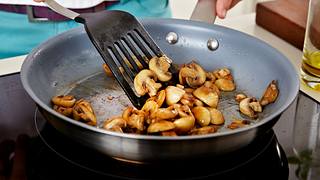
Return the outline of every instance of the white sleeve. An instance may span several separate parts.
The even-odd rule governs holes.
[[[56,0],[58,3],[67,8],[81,9],[86,8],[93,7],[103,2],[104,1],[118,1],[116,0]],[[0,0],[0,4],[4,4],[23,5],[28,5],[41,6],[45,6],[45,4],[43,3],[39,3],[35,2],[32,0]]]

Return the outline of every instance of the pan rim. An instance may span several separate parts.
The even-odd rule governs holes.
[[[233,130],[203,135],[187,135],[174,137],[166,136],[145,135],[141,135],[124,133],[119,133],[111,131],[108,131],[98,127],[94,127],[74,120],[70,118],[64,116],[55,111],[50,107],[39,99],[33,91],[28,82],[27,74],[28,74],[27,68],[28,70],[32,64],[33,57],[41,53],[41,45],[50,44],[58,41],[58,37],[80,35],[74,32],[79,32],[82,34],[86,34],[86,33],[83,27],[78,27],[51,38],[32,50],[28,55],[22,65],[21,70],[21,79],[23,87],[35,102],[39,106],[51,114],[72,124],[85,129],[95,132],[102,133],[108,135],[115,136],[121,138],[137,139],[146,140],[174,141],[181,140],[194,140],[201,139],[212,138],[231,135],[241,133],[247,131],[254,130],[258,127],[270,121],[280,115],[293,103],[299,92],[299,78],[298,73],[291,73],[295,76],[296,82],[295,80],[293,86],[294,88],[290,96],[288,95],[286,102],[278,109],[269,116],[260,120],[252,125],[245,127]],[[282,57],[281,59],[285,59],[286,61],[287,70],[296,72],[294,67],[287,57],[277,50],[265,42],[257,38],[239,31],[218,25],[192,21],[188,20],[174,19],[169,19],[166,18],[162,19],[141,19],[142,24],[147,25],[166,23],[170,23],[187,25],[193,24],[191,25],[201,28],[209,29],[213,27],[218,29],[222,29],[230,31],[234,33],[240,34],[254,40],[263,45]]]

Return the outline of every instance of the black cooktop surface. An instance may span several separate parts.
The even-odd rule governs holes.
[[[151,163],[153,164],[123,162],[108,157],[72,141],[54,129],[50,124],[46,123],[38,112],[35,118],[35,125],[38,130],[39,135],[32,140],[28,156],[28,164],[27,166],[29,179],[43,180],[70,179],[235,179],[239,180],[254,179],[254,180],[261,179],[288,179],[288,163],[285,154],[277,140],[273,130],[270,131],[246,147],[238,151],[226,155],[213,158],[202,159],[183,161],[183,160],[167,162]]]

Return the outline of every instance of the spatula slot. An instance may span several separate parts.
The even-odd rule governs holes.
[[[125,36],[121,38],[121,39],[128,48],[133,54],[141,64],[143,67],[144,68],[148,68],[148,63],[146,62],[146,58],[144,58],[141,54],[143,53],[138,51],[139,48],[137,46],[130,37],[131,36]]]
[[[143,43],[143,42],[136,32],[131,32],[127,34],[132,38],[134,42],[139,48],[143,53],[149,60],[153,57],[150,53],[150,51],[148,51],[145,45],[145,43]]]
[[[134,30],[135,32],[144,44],[149,51],[151,50],[153,53],[155,55],[159,57],[163,56],[163,54],[159,47],[158,47],[150,36],[144,29],[140,30],[139,30],[140,28]]]

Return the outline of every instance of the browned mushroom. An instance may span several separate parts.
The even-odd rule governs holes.
[[[178,111],[173,107],[175,106],[170,106],[167,108],[161,108],[157,109],[157,111],[155,113],[155,118],[163,120],[169,120],[174,118],[178,115]]]
[[[275,102],[276,98],[277,99],[279,92],[279,90],[277,86],[277,81],[275,80],[273,80],[268,86],[264,93],[264,94],[261,99],[260,102],[261,105],[264,106],[265,106],[271,103]]]
[[[218,125],[224,124],[225,120],[224,121],[224,117],[222,113],[222,112],[217,109],[213,108],[208,108],[210,112],[210,114],[211,124]]]
[[[161,132],[162,137],[163,136],[177,136],[176,132],[173,130],[169,130],[171,131],[167,131]]]
[[[162,120],[160,121],[155,122],[151,124],[150,124],[147,130],[148,133],[154,133],[166,131],[173,130],[175,127],[174,123],[173,123],[169,121]]]
[[[161,88],[162,85],[160,83],[156,83],[157,79],[157,78],[156,74],[153,71],[145,69],[138,73],[134,79],[134,86],[137,93],[142,96],[146,94],[147,92],[149,95],[150,96],[154,96],[156,95],[159,88]]]
[[[180,101],[180,100],[185,93],[186,92],[182,89],[174,86],[168,86],[165,90],[166,98],[166,102],[168,106],[169,104],[169,106],[174,104]]]
[[[123,127],[124,129],[127,125],[126,120],[122,119],[124,118],[119,117],[115,117],[113,118],[107,119],[104,123],[102,127],[104,127],[102,128],[108,130],[112,131],[119,132],[123,133]]]
[[[71,108],[68,108],[60,106],[55,105],[54,104],[53,109],[63,115],[68,116],[66,117],[71,117],[73,112],[73,108],[69,107]]]
[[[249,117],[254,119],[258,117],[258,116],[257,112],[261,112],[262,110],[260,103],[258,102],[257,101],[255,98],[248,97],[244,99],[239,103],[239,106],[240,112]]]
[[[73,117],[74,119],[85,123],[89,125],[95,126],[97,123],[96,117],[92,108],[89,102],[85,101],[84,99],[80,99],[80,100],[76,102],[73,108]]]
[[[236,119],[232,121],[231,124],[230,124],[226,127],[233,130],[234,129],[236,129],[247,126],[249,123],[250,125],[250,121],[246,120],[242,120]]]
[[[218,94],[213,89],[203,86],[200,87],[193,91],[193,95],[199,99],[203,102],[211,107],[212,107],[216,108],[218,104],[219,98]]]
[[[154,115],[154,113],[158,110],[159,106],[158,106],[157,102],[150,100],[151,101],[147,101],[143,106],[141,109],[141,110],[145,112],[145,115],[152,119]]]
[[[193,61],[192,63],[185,65],[180,69],[179,74],[179,80],[180,84],[184,85],[185,83],[185,82],[191,87],[196,87],[200,86],[205,82],[206,78],[206,73],[201,66],[197,64],[194,62]]]
[[[207,134],[214,133],[217,131],[217,127],[213,126],[204,126],[206,127],[196,128],[192,129],[189,133],[191,135],[203,135]]]
[[[242,93],[238,94],[235,96],[235,100],[239,103],[248,96],[244,95],[246,94],[240,94]]]
[[[232,81],[234,80],[222,79],[217,79],[215,82],[215,84],[220,90],[225,91],[231,91],[235,90],[236,87],[234,82]]]
[[[191,130],[195,125],[195,118],[192,116],[184,116],[186,117],[182,117],[178,119],[173,122],[175,126],[175,131],[179,134],[184,134]]]
[[[76,101],[76,100],[73,95],[58,95],[60,96],[55,96],[51,99],[53,104],[59,106],[66,107],[64,108],[69,108],[73,107]]]
[[[149,69],[153,71],[157,76],[160,81],[164,82],[168,81],[172,78],[172,74],[168,71],[170,66],[170,62],[166,56],[163,56],[159,58],[156,56],[157,57],[153,57],[149,62]]]
[[[127,121],[126,121],[128,126],[131,128],[138,129],[136,130],[142,131],[144,130],[145,114],[145,112],[141,110],[133,110],[131,115],[129,117]]]
[[[211,118],[210,111],[205,107],[199,106],[192,108],[192,112],[198,124],[203,127],[204,126],[208,126],[210,124]]]
[[[222,69],[215,70],[213,73],[217,79],[223,79],[232,80],[233,82],[233,78],[231,72],[228,68],[220,68]]]

